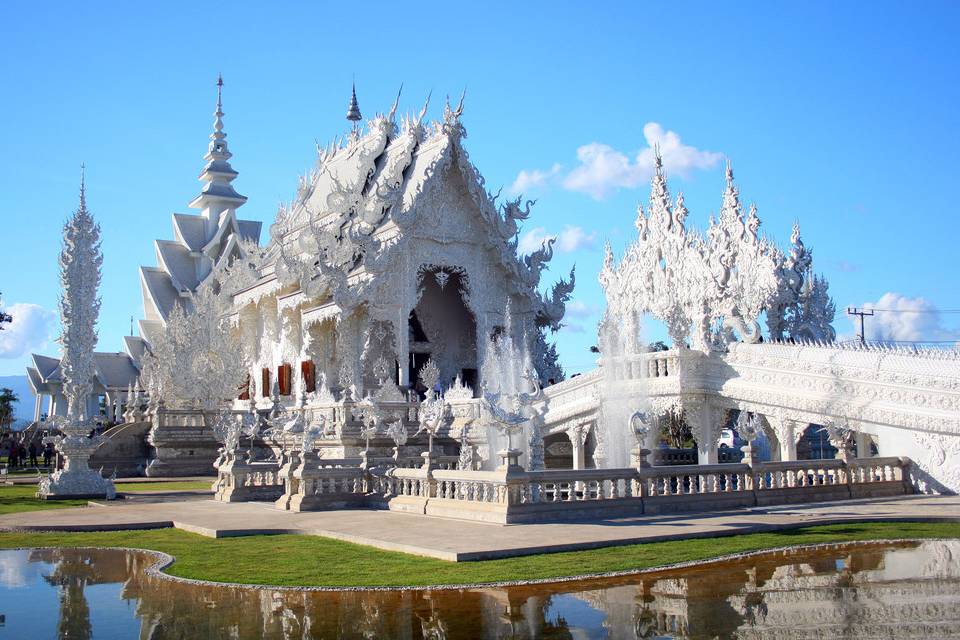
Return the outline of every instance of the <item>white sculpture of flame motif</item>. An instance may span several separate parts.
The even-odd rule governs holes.
[[[707,352],[739,338],[748,343],[761,340],[758,318],[766,310],[772,338],[780,339],[788,328],[792,337],[831,339],[834,335],[830,326],[835,311],[827,293],[826,280],[809,278],[810,258],[799,239],[799,229],[794,228],[792,252],[786,258],[773,243],[759,234],[760,220],[753,205],[745,214],[729,165],[719,218],[711,220],[705,236],[684,226],[688,213],[681,193],[672,204],[658,152],[647,211],[639,207],[636,222],[638,237],[617,265],[608,245],[600,277],[608,302],[607,319],[617,325],[635,313],[649,313],[664,323],[675,346],[682,347],[688,342],[692,348]],[[811,284],[803,290],[804,277]]]
[[[152,352],[144,355],[144,371],[149,384],[150,395],[172,405],[210,410],[226,399],[236,397],[238,389],[245,383],[248,374],[242,345],[224,316],[228,308],[228,301],[213,292],[210,286],[203,285],[190,298],[190,307],[188,311],[176,304],[168,317],[163,333],[152,343]]]
[[[87,437],[95,427],[94,416],[89,415],[88,401],[95,373],[93,353],[96,342],[96,326],[100,305],[98,290],[101,274],[102,255],[100,247],[100,229],[86,207],[84,184],[81,180],[79,208],[64,226],[63,247],[59,258],[62,293],[59,306],[63,331],[61,337],[63,352],[61,363],[64,382],[63,387],[68,404],[67,417],[52,422],[64,434],[50,439],[64,456],[64,468],[41,480],[37,494],[42,497],[85,496],[113,498],[116,492],[111,480],[102,478],[100,473],[89,468],[87,461],[101,442],[100,437]]]

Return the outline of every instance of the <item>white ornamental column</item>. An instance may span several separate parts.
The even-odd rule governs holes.
[[[698,453],[698,464],[718,464],[717,431],[714,421],[715,410],[704,400],[698,398],[697,400],[684,402],[683,406],[685,418],[692,431],[697,443]]]
[[[778,439],[780,452],[780,461],[796,461],[797,457],[797,441],[802,432],[796,420],[791,419],[780,413],[766,416],[771,427],[774,431]]]
[[[64,457],[64,468],[41,480],[38,486],[38,496],[45,499],[87,497],[114,498],[115,491],[112,481],[102,478],[100,473],[89,468],[88,460],[101,442],[101,437],[89,438],[88,434],[94,427],[92,411],[88,407],[95,371],[93,353],[97,338],[95,327],[101,300],[97,297],[102,259],[99,228],[86,208],[84,183],[81,178],[80,203],[77,210],[64,226],[63,248],[59,258],[62,292],[59,306],[63,331],[61,337],[63,353],[61,360],[64,394],[68,400],[66,417],[53,421],[64,435],[50,439]]]
[[[585,468],[585,441],[589,430],[587,424],[579,424],[565,431],[572,445],[573,451],[573,470],[580,470]]]

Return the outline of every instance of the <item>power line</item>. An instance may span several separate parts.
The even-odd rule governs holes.
[[[894,313],[914,313],[951,314],[960,314],[960,309],[951,309],[947,310],[933,309],[889,309],[871,308],[867,311],[877,312]]]
[[[950,340],[893,340],[881,339],[871,340],[868,342],[875,344],[917,344],[921,345],[926,344],[956,344],[960,343],[960,338],[956,339]],[[848,344],[856,341],[846,341],[843,343]],[[855,342],[859,342],[859,339]]]
[[[860,334],[859,336],[861,344],[865,344],[864,317],[867,316],[873,316],[874,312],[871,310],[863,309],[859,309],[855,307],[848,307],[847,311],[848,315],[855,315],[860,317]]]

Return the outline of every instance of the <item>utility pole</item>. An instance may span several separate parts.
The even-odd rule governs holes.
[[[864,316],[874,316],[874,310],[862,309],[854,307],[848,307],[847,311],[848,315],[854,315],[859,316],[860,322],[860,340],[861,344],[865,344]]]

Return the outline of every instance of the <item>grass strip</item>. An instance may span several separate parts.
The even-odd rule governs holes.
[[[295,586],[370,587],[468,584],[553,578],[644,569],[668,564],[704,560],[724,555],[793,545],[905,538],[960,538],[960,523],[928,523],[880,522],[814,526],[784,531],[651,543],[485,561],[457,563],[388,551],[316,536],[280,535],[214,539],[174,529],[78,533],[0,533],[0,548],[52,546],[87,546],[143,548],[166,552],[177,559],[167,572],[176,576],[210,581]]]
[[[36,498],[37,484],[23,484],[19,485],[0,485],[0,515],[22,512],[82,506],[86,506],[88,501],[71,499],[57,500],[43,500]],[[120,483],[115,485],[117,492],[134,493],[197,490],[209,490],[212,485],[212,481],[173,481],[134,483]]]
[[[36,498],[37,484],[21,484],[19,485],[0,485],[0,515],[13,513],[81,506],[86,506],[88,501],[71,499],[46,501]]]

